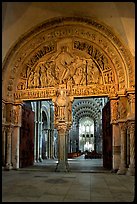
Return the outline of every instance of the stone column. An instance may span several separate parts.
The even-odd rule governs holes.
[[[42,158],[42,122],[40,120],[39,125],[39,160],[41,163],[43,159]]]
[[[5,132],[5,126],[2,126],[2,166],[5,166],[5,155],[6,157],[5,152],[6,148],[5,147],[6,143]]]
[[[120,164],[120,156],[121,152],[120,139],[120,134],[119,127],[117,122],[118,116],[118,102],[117,97],[114,97],[114,96],[110,98],[110,104],[111,112],[111,116],[112,132],[112,151],[113,155],[112,162],[112,166],[113,170],[111,171],[117,172],[119,168]]]
[[[35,127],[36,133],[35,131],[36,136],[35,141],[36,139],[36,147],[35,145],[36,149],[36,162],[39,162],[39,101],[37,101],[36,104],[36,121],[35,119],[36,129]]]
[[[129,107],[128,105],[128,112],[127,116],[128,120],[132,120],[135,119],[135,95],[133,92],[132,94],[130,93],[127,94],[128,103]]]
[[[97,145],[96,147],[97,137],[97,125],[95,120],[94,125],[94,150],[96,153],[97,147],[96,149]]]
[[[6,111],[5,107],[6,107],[4,102],[2,100],[2,166],[5,166],[5,152],[6,148],[5,147],[6,144],[4,143],[6,142],[5,139],[5,129],[6,115]]]
[[[7,126],[6,129],[7,129],[6,134],[7,132],[7,136],[6,139],[7,137],[6,148],[6,163],[5,170],[9,170],[12,169],[11,156],[12,158],[12,149],[10,148],[12,148],[11,144],[12,146],[11,142],[12,138],[12,134],[13,128],[12,126]]]
[[[50,155],[51,159],[54,159],[54,136],[53,138],[54,134],[53,136],[54,131],[53,133],[54,130],[50,130],[50,136],[51,140],[50,145]]]
[[[67,159],[67,143],[66,145],[67,139],[67,127],[65,123],[61,124],[58,124],[58,161],[55,171],[60,172],[67,172],[69,171],[69,167]]]
[[[80,151],[79,150],[79,126],[80,125],[76,124],[76,152]]]
[[[20,127],[16,126],[17,127],[14,127],[12,139],[12,159],[13,169],[19,169],[19,145],[20,131]]]
[[[52,158],[50,156],[50,151],[51,143],[50,145],[51,141],[50,134],[50,130],[48,130],[47,137],[47,155],[48,159]]]
[[[120,164],[120,156],[121,152],[120,139],[119,129],[118,124],[113,124],[112,122],[112,145],[113,159],[112,164],[113,168],[112,166],[114,172],[117,172],[119,168]]]
[[[129,167],[130,161],[130,126],[127,121],[127,167]]]
[[[22,118],[22,105],[20,104],[16,105],[14,105],[13,108],[13,113],[14,125],[13,129],[12,142],[12,159],[13,169],[18,169],[19,167],[19,152],[20,136],[20,130]]]
[[[37,148],[37,140],[36,136],[37,130],[37,121],[35,119],[34,124],[35,127],[33,128],[35,129],[34,134],[34,163],[38,162],[37,161],[37,150],[36,152]],[[36,113],[36,112],[35,111],[35,113]]]
[[[129,175],[135,175],[135,122],[134,121],[130,121],[129,123],[130,131],[130,163],[127,173]]]
[[[37,133],[37,115],[36,106],[36,102],[34,102],[34,112],[35,116],[34,123],[34,163],[38,162],[37,161],[37,153],[36,151],[37,147],[37,137],[36,139],[37,135],[36,137]]]
[[[42,109],[41,104],[42,106],[41,101],[38,101],[38,132],[39,146],[39,161],[42,162]]]
[[[66,139],[68,128],[70,127],[72,120],[72,98],[71,101],[67,94],[67,91],[65,87],[59,87],[57,91],[57,97],[53,99],[54,105],[55,103],[54,114],[54,123],[55,127],[58,131],[58,163],[56,167],[56,171],[61,171],[65,172],[69,171],[68,163],[67,158],[67,138]]]
[[[127,157],[126,150],[126,127],[127,127],[125,122],[119,122],[120,131],[121,143],[121,152],[120,165],[119,169],[117,173],[118,174],[125,174],[127,169],[126,168],[126,155]]]

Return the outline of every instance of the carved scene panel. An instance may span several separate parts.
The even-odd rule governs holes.
[[[93,44],[82,41],[68,39],[64,39],[57,42],[55,46],[57,48],[56,52],[49,53],[35,62],[33,58],[28,61],[24,67],[20,75],[20,79],[17,86],[17,90],[15,94],[15,98],[18,99],[23,97],[26,95],[26,91],[32,93],[29,91],[40,93],[35,95],[39,96],[39,94],[43,96],[45,92],[50,96],[50,92],[52,92],[51,97],[52,97],[60,85],[65,86],[68,91],[68,95],[81,95],[100,94],[104,93],[105,94],[109,94],[109,92],[114,93],[117,91],[117,87],[113,85],[117,83],[116,76],[113,70],[113,65],[109,58],[101,51],[103,50],[98,50]],[[80,94],[82,86],[84,91]],[[98,86],[100,87],[98,90]],[[91,91],[89,91],[91,87]],[[29,94],[33,96],[33,94]]]

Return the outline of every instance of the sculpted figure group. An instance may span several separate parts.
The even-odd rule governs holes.
[[[93,84],[102,83],[101,77],[102,78],[101,74],[95,62],[91,59],[89,59],[81,58],[75,55],[73,55],[69,52],[68,51],[66,46],[63,46],[60,52],[55,55],[47,60],[47,61],[39,63],[35,68],[34,70],[30,72],[28,77],[27,86],[28,88],[53,87],[60,84],[64,84],[81,85],[88,85]]]

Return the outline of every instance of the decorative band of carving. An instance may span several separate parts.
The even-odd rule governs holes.
[[[113,85],[101,85],[97,84],[99,85],[95,85],[85,86],[75,87],[68,89],[67,94],[70,96],[84,96],[88,95],[93,96],[91,95],[98,96],[100,93],[101,97],[103,93],[104,94],[109,95],[110,91],[112,94],[113,90]],[[49,99],[56,96],[56,88],[54,88],[50,87],[52,88],[42,89],[42,88],[31,90],[22,90],[16,91],[16,93],[14,95],[15,100],[19,100],[20,99],[24,100],[29,98],[30,99],[39,98],[43,99],[45,98]],[[111,91],[112,89],[112,93]]]

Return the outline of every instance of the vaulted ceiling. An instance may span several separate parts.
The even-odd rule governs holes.
[[[101,119],[102,115],[102,109],[107,102],[108,100],[108,98],[106,97],[102,98],[95,98],[75,99],[73,103],[72,108],[73,122],[76,124],[78,124],[80,119],[85,118],[83,117],[88,117],[94,119],[92,120],[97,121]]]

